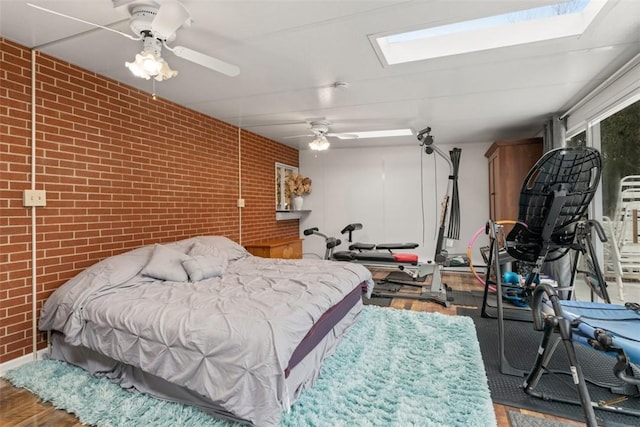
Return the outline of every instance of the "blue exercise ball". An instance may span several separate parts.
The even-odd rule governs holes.
[[[503,283],[512,284],[516,285],[520,283],[520,277],[517,273],[509,271],[503,274]]]

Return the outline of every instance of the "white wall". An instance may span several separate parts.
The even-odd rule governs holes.
[[[347,236],[339,235],[342,228],[349,223],[358,222],[363,224],[363,229],[354,233],[354,241],[377,243],[394,243],[413,242],[421,244],[416,251],[422,261],[432,260],[434,256],[441,202],[445,196],[449,172],[449,166],[445,159],[434,154],[426,155],[416,142],[415,146],[338,149],[332,147],[328,151],[319,153],[306,150],[300,152],[300,173],[313,179],[312,193],[305,196],[304,209],[310,209],[311,213],[300,221],[301,230],[317,226],[323,233],[346,240]],[[460,203],[460,239],[453,242],[453,246],[448,248],[449,253],[465,253],[471,237],[488,219],[488,174],[487,159],[483,156],[491,143],[477,143],[457,146],[462,149],[460,160],[459,181]],[[303,236],[305,257],[324,254],[324,242],[319,236]],[[487,242],[480,237],[474,246],[473,259],[476,264],[482,262],[477,246]],[[438,145],[446,154],[455,146]],[[348,243],[343,243],[339,249],[346,250]]]

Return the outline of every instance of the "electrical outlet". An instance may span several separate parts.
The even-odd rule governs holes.
[[[46,206],[46,192],[43,190],[24,190],[23,197],[23,206],[28,207],[42,207]]]
[[[239,199],[238,199],[237,203],[237,207],[240,208],[244,208],[245,206],[245,199],[241,199],[243,198]]]

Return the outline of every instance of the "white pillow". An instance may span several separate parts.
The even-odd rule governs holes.
[[[225,271],[227,264],[227,258],[223,255],[196,255],[182,262],[182,265],[186,271],[191,282],[195,282],[213,277],[221,276]]]
[[[228,259],[226,255],[216,247],[207,245],[200,242],[195,242],[188,253],[191,259],[183,262],[183,266],[189,276],[189,280],[193,282],[203,280],[207,278],[219,276],[223,274],[228,265]]]
[[[183,267],[183,261],[190,259],[189,255],[163,245],[156,244],[148,262],[142,270],[142,274],[148,276],[161,280],[179,282],[188,282],[188,277],[187,273]]]

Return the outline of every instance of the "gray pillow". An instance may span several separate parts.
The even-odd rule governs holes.
[[[191,282],[195,282],[213,277],[221,276],[225,271],[227,264],[227,258],[223,255],[196,255],[182,262],[182,265],[186,271]]]
[[[196,254],[191,252],[193,252],[196,245],[218,250],[220,253],[224,254],[228,261],[232,261],[250,256],[244,247],[233,241],[225,237],[219,236],[198,236],[200,237],[194,238],[195,242],[194,246],[189,253],[192,257]]]
[[[188,277],[187,273],[183,267],[183,261],[190,259],[189,255],[163,245],[156,244],[148,262],[142,270],[142,274],[148,276],[158,279],[167,281],[184,282],[188,282]]]
[[[217,247],[204,244],[197,240],[191,247],[188,252],[189,256],[193,257],[203,255],[219,256],[220,251]]]

